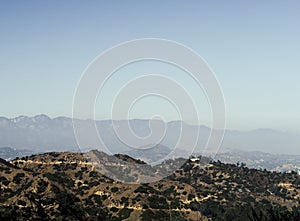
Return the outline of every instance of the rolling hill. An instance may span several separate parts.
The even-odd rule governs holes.
[[[20,158],[8,162],[4,160],[0,160],[0,187],[1,193],[0,212],[1,220],[155,220],[299,220],[300,214],[300,176],[295,173],[279,173],[253,169],[232,164],[226,164],[219,162],[212,162],[210,158],[201,157],[197,158],[168,160],[160,165],[152,166],[148,165],[147,170],[159,171],[172,166],[179,162],[180,168],[168,176],[155,182],[137,183],[122,183],[103,175],[97,166],[102,167],[98,162],[111,162],[106,168],[127,168],[128,172],[123,172],[133,180],[137,178],[135,174],[140,175],[144,170],[139,171],[137,165],[146,165],[143,161],[137,160],[125,155],[111,156],[99,151],[90,151],[86,157],[83,153],[54,152]],[[100,160],[93,164],[90,157],[97,156]],[[134,167],[128,168],[128,163]]]

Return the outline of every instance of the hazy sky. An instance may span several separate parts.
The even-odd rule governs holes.
[[[12,117],[20,115],[34,115],[42,113],[55,117],[60,115],[71,116],[73,96],[78,81],[87,65],[104,50],[122,42],[139,38],[161,38],[173,40],[188,46],[202,56],[213,69],[223,89],[227,107],[227,124],[229,129],[239,129],[270,128],[300,131],[300,16],[300,1],[103,1],[2,1],[0,1],[0,82],[1,116]],[[149,107],[154,102],[149,99],[138,105],[135,117],[148,117]],[[108,117],[99,108],[97,117],[102,118]],[[117,81],[110,88],[116,89],[116,85],[121,85],[122,81]],[[177,77],[184,82],[184,77]],[[145,115],[141,114],[144,107]]]

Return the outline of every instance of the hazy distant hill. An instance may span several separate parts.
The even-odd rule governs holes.
[[[215,159],[227,163],[246,163],[247,166],[251,168],[264,169],[281,172],[289,171],[295,171],[300,173],[300,155],[277,154],[273,154],[256,151],[243,151],[235,149],[228,149],[218,153],[215,157]]]
[[[156,220],[250,220],[290,220],[288,221],[299,220],[300,214],[300,176],[293,173],[288,174],[257,170],[219,162],[209,162],[208,158],[201,158],[201,162],[196,158],[188,160],[177,170],[172,175],[157,182],[142,184],[126,184],[115,181],[103,175],[80,153],[63,153],[55,152],[27,157],[9,162],[0,159],[0,220],[116,220],[141,221]],[[129,162],[133,165],[145,165],[143,162],[129,158],[124,155],[119,155],[115,161],[111,161],[109,168],[118,167],[127,168]],[[107,154],[97,151],[92,151],[101,158],[100,163],[113,158]],[[148,165],[149,169],[159,170],[161,166],[152,167]],[[135,179],[135,173],[128,171],[128,175]],[[165,165],[176,164],[176,160],[165,163]],[[126,173],[126,169],[122,170]]]
[[[22,116],[11,119],[0,117],[0,147],[10,147],[20,149],[26,149],[30,151],[42,152],[59,150],[60,151],[75,151],[97,149],[101,149],[105,152],[105,148],[99,143],[98,134],[91,134],[89,129],[95,124],[104,143],[109,148],[109,152],[116,153],[124,152],[132,150],[116,136],[115,129],[117,128],[120,132],[125,131],[125,127],[129,124],[131,128],[138,136],[145,137],[151,133],[149,126],[149,120],[139,120],[119,121],[103,120],[94,122],[90,120],[76,120],[74,121],[81,131],[83,143],[80,150],[75,139],[73,128],[72,119],[65,117],[60,117],[52,119],[45,115],[40,115],[33,117]],[[245,150],[253,150],[274,153],[299,154],[300,136],[294,134],[267,129],[259,129],[247,132],[226,130],[222,148],[231,148]],[[156,143],[172,149],[176,146],[180,133],[181,125],[183,125],[189,134],[196,130],[200,129],[200,137],[197,143],[197,147],[196,152],[205,147],[210,132],[210,128],[203,126],[197,126],[189,125],[179,121],[173,121],[166,123],[158,121],[159,125],[154,123],[154,132],[156,131],[155,127],[164,124],[166,129],[165,137],[160,143]],[[129,138],[129,141],[135,144],[135,146],[145,146],[154,144],[150,140],[146,143],[140,143]],[[187,149],[188,138],[178,149],[183,150]],[[154,138],[159,136],[155,134]]]
[[[7,147],[0,147],[0,158],[7,160],[11,160],[17,158],[15,157],[20,157],[32,155],[33,153],[32,151],[26,150],[21,150],[13,148]]]
[[[170,156],[168,155],[172,154],[172,150],[169,148],[165,146],[161,145],[156,145],[154,146],[144,147],[140,149],[134,149],[126,152],[128,155],[134,158],[143,160],[144,161],[150,163],[152,163],[160,159],[163,159],[167,157],[170,158]]]

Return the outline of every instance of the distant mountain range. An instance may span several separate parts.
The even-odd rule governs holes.
[[[110,120],[103,120],[95,121],[74,119],[75,123],[81,133],[81,144],[80,149],[74,133],[72,118],[63,117],[51,118],[45,115],[39,115],[32,117],[22,116],[10,119],[4,117],[0,117],[0,147],[9,147],[36,152],[59,151],[85,151],[93,149],[100,149],[107,152],[106,146],[109,152],[114,153],[125,153],[135,150],[131,148],[125,143],[132,143],[139,147],[145,146],[150,147],[154,147],[158,144],[169,148],[173,151],[180,135],[182,125],[187,132],[192,134],[196,130],[200,130],[200,137],[197,142],[197,146],[194,152],[200,152],[205,146],[210,134],[211,129],[205,126],[201,126],[189,125],[180,121],[165,122],[152,120],[138,120],[140,119],[114,121]],[[270,129],[259,129],[250,131],[238,131],[226,130],[221,150],[227,148],[244,150],[245,151],[261,151],[276,154],[300,154],[300,136],[291,133],[278,131]],[[146,142],[137,141],[128,137],[127,142],[120,140],[116,134],[116,130],[122,133],[128,124],[137,135],[141,137],[145,137],[154,132],[153,139],[146,139]],[[190,154],[187,150],[189,146],[189,140],[185,139],[177,148],[179,152],[189,155]],[[161,129],[161,125],[165,127],[165,136],[157,143],[160,134],[155,133],[156,129]],[[89,129],[95,125],[98,130],[98,133],[104,143],[99,143],[98,135],[92,134]],[[149,126],[150,123],[154,128],[152,132]],[[209,151],[214,152],[217,150],[210,150]]]

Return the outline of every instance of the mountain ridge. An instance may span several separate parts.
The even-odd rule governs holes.
[[[19,149],[26,149],[37,152],[63,150],[72,150],[83,151],[95,148],[106,148],[99,142],[99,138],[95,135],[91,138],[91,133],[86,132],[95,124],[92,120],[86,120],[74,119],[81,132],[83,143],[79,147],[73,128],[73,119],[64,116],[51,118],[46,115],[37,115],[33,117],[22,116],[18,118],[8,118],[0,117],[0,147],[8,146]],[[244,150],[257,150],[272,153],[282,154],[283,146],[285,151],[291,154],[299,154],[300,136],[290,133],[267,129],[258,129],[256,130],[246,131],[226,130],[221,149],[228,148],[238,148]],[[110,152],[118,153],[130,150],[126,144],[122,143],[120,139],[115,133],[115,128],[112,128],[112,120],[100,120],[95,122],[96,126],[105,146],[110,148]],[[113,121],[116,126],[121,128],[121,132],[125,130],[124,125],[128,122],[136,134],[141,137],[147,137],[151,131],[149,127],[149,120],[145,119],[135,119],[131,120],[119,120]],[[164,122],[166,129],[164,139],[159,144],[172,148],[176,146],[177,140],[180,135],[180,129],[181,121]],[[192,132],[199,129],[200,136],[197,142],[195,151],[199,151],[205,147],[210,133],[210,128],[202,125],[190,125],[185,123],[187,132]],[[137,146],[149,145],[152,142],[157,142],[155,137],[147,143],[139,143],[134,140],[130,142]],[[184,149],[189,145],[185,144],[177,148]]]

